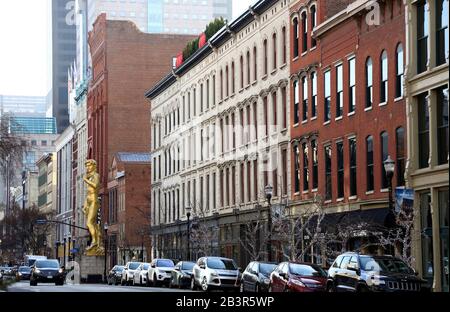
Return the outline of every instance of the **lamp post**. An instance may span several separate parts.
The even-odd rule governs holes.
[[[65,269],[66,263],[66,243],[67,239],[68,238],[64,237],[63,242],[63,265]],[[66,236],[65,234],[64,236]]]
[[[273,187],[270,185],[266,185],[264,191],[265,191],[265,195],[268,203],[268,238],[267,245],[268,261],[272,263],[272,217],[271,200],[273,193]]]
[[[189,206],[188,206],[184,209],[186,210],[187,222],[187,260],[189,261],[191,260],[190,253],[190,223],[191,209],[193,209]]]
[[[55,259],[58,259],[59,261],[59,247],[61,243],[59,242],[61,241],[55,241]]]
[[[393,196],[392,179],[394,174],[395,168],[395,164],[394,160],[391,159],[390,154],[387,159],[384,162],[384,167],[386,175],[388,181],[389,203],[389,212],[387,217],[385,221],[385,226],[389,228],[394,226],[396,225],[396,221],[394,208],[393,201]]]
[[[393,202],[393,198],[392,194],[393,190],[392,185],[392,179],[394,174],[395,168],[395,161],[391,159],[390,154],[387,159],[384,162],[384,167],[388,181],[389,193],[389,208],[390,212],[394,212]]]
[[[107,282],[107,264],[108,246],[108,227],[109,227],[107,223],[105,221],[104,228],[104,240],[105,250],[104,267],[104,282]]]
[[[72,261],[71,260],[71,244],[72,240],[70,232],[68,235],[68,262]]]

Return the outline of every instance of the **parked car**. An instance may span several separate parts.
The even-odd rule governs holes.
[[[331,292],[339,291],[362,292],[368,291],[387,292],[418,292],[427,289],[425,280],[418,277],[412,268],[408,266],[405,262],[392,256],[379,256],[365,255],[349,252],[338,256],[328,272],[327,290]]]
[[[146,285],[147,281],[148,270],[150,266],[150,263],[141,263],[134,275],[133,284],[134,285]]]
[[[233,259],[217,257],[203,257],[198,260],[193,269],[193,277],[191,283],[191,289],[196,290],[199,286],[204,291],[208,291],[212,289],[230,290],[239,291],[240,285],[240,271]]]
[[[285,262],[279,264],[271,274],[270,279],[269,292],[318,292],[326,290],[327,276],[326,272],[318,265],[307,263]]]
[[[189,288],[191,284],[192,274],[193,276],[193,268],[195,264],[195,262],[183,261],[179,261],[172,272],[172,276],[170,284],[170,287],[187,288]]]
[[[38,283],[54,283],[58,286],[63,286],[65,278],[64,270],[61,268],[58,260],[48,259],[50,260],[36,260],[32,267],[30,278],[30,286],[37,286]]]
[[[117,265],[110,270],[107,277],[107,281],[108,285],[117,285],[121,283],[122,274],[124,267],[125,266]]]
[[[141,263],[139,262],[128,262],[124,268],[122,272],[121,283],[122,286],[128,285],[132,285],[131,284],[134,278],[134,275]]]
[[[20,266],[17,271],[16,276],[16,280],[20,281],[21,280],[29,280],[31,275],[31,267],[27,266]]]
[[[163,285],[169,286],[172,278],[172,271],[174,270],[175,266],[174,262],[169,259],[154,259],[151,263],[150,267],[148,271],[147,285],[151,286],[156,287]]]
[[[270,281],[270,275],[277,266],[277,263],[259,262],[255,261],[250,263],[245,270],[242,275],[240,285],[240,292],[267,292],[269,287]]]

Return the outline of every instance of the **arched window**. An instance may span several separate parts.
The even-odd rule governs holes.
[[[381,179],[382,183],[382,189],[385,189],[389,187],[388,182],[389,182],[387,178],[385,169],[384,168],[384,162],[388,157],[389,153],[388,148],[388,135],[386,131],[385,131],[380,134],[381,151],[381,163],[380,165],[382,170],[381,171],[381,175],[382,175]]]
[[[243,89],[244,87],[244,59],[242,55],[240,57],[240,88]]]
[[[307,16],[306,12],[303,12],[301,16],[302,26],[302,53],[306,52],[308,48],[307,36],[308,32],[307,21]]]
[[[314,5],[310,7],[311,25],[311,30],[312,30],[316,27],[317,21],[317,13],[316,6]],[[316,40],[317,39],[311,38],[311,46],[314,47],[315,47],[317,43]]]
[[[251,66],[250,51],[247,51],[247,65],[246,63],[247,67],[247,85],[250,85],[251,83]]]
[[[386,103],[388,99],[388,61],[387,52],[384,50],[381,55],[380,64],[380,103]]]
[[[404,63],[403,48],[401,43],[399,43],[396,50],[396,78],[395,93],[395,97],[400,99],[403,95],[403,85],[404,67]]]
[[[366,190],[369,192],[374,190],[374,164],[373,143],[373,137],[369,135],[366,139]]]
[[[258,80],[257,79],[257,47],[255,46],[253,50],[253,57],[254,73],[254,81]]]
[[[302,121],[306,121],[308,118],[308,81],[307,76],[303,76],[305,77],[302,77]]]
[[[223,93],[224,95],[223,90],[223,71],[221,68],[220,73],[220,99],[223,100]]]
[[[372,107],[373,101],[373,72],[372,59],[369,57],[366,62],[365,70],[366,88],[366,108]]]
[[[311,101],[312,117],[316,117],[317,115],[317,73],[315,72],[314,71],[311,75],[312,93],[311,97]]]
[[[277,67],[277,36],[275,32],[272,36],[273,52],[273,69],[275,70]]]
[[[294,124],[298,124],[300,115],[299,114],[299,83],[297,80],[293,82],[294,98]]]
[[[227,98],[229,95],[229,68],[227,64],[226,68],[225,83],[225,92]]]
[[[231,78],[232,88],[232,94],[236,93],[235,92],[235,65],[234,61],[233,61],[231,66],[232,70]]]
[[[265,39],[263,43],[264,59],[264,75],[267,75],[268,73],[268,48],[267,39]]]
[[[405,170],[405,145],[404,128],[400,127],[396,129],[396,155],[397,177],[397,186],[404,186],[405,184],[404,176]]]
[[[282,62],[284,64],[286,64],[287,60],[287,44],[286,39],[287,41],[286,34],[286,27],[283,27],[282,30],[282,45],[283,49]]]
[[[299,55],[299,27],[298,20],[296,17],[293,21],[293,54],[294,58],[298,57]]]

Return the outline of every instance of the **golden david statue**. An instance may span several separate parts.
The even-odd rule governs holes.
[[[95,160],[88,160],[85,162],[86,174],[83,179],[87,186],[86,199],[83,208],[83,212],[86,218],[86,225],[91,237],[91,244],[86,248],[86,256],[103,256],[105,252],[102,245],[100,225],[97,222],[97,218],[100,207],[99,197],[100,177],[97,171],[97,164]]]

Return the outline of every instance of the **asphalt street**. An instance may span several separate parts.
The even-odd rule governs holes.
[[[66,284],[63,286],[56,286],[53,284],[38,284],[38,286],[30,286],[29,282],[22,281],[14,284],[8,287],[8,292],[106,292],[104,293],[113,292],[191,292],[190,290],[186,290],[163,288],[148,287],[126,286],[112,286],[101,284],[90,284],[72,285]]]

